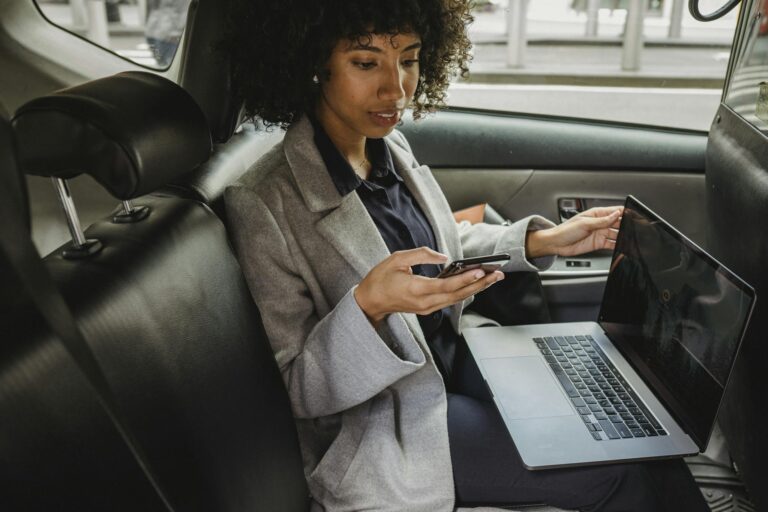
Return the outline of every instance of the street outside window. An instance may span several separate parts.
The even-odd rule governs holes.
[[[738,14],[738,9],[718,20],[708,23],[697,22],[687,11],[688,0],[477,0],[470,35],[475,47],[468,79],[457,79],[450,88],[448,103],[452,106],[537,114],[558,115],[708,131],[720,101]],[[701,11],[707,13],[718,9],[726,0],[700,0]]]
[[[36,0],[41,11],[48,20],[64,29],[76,34],[141,65],[156,69],[167,69],[173,60],[186,24],[190,0]]]
[[[469,29],[474,55],[467,78],[456,78],[449,89],[448,106],[594,119],[706,131],[710,126],[721,97],[739,9],[712,23],[697,22],[687,11],[688,0],[474,0],[474,21]],[[139,64],[156,69],[166,69],[171,63],[184,31],[190,0],[36,0],[41,11],[50,21]],[[726,0],[700,0],[701,12],[713,12]],[[762,38],[755,36],[750,63],[762,52]],[[742,1],[753,10],[755,4],[764,5],[765,0]],[[768,120],[768,85],[765,86],[765,116]],[[749,89],[756,96],[760,87]],[[749,100],[754,107],[757,96]],[[764,16],[758,26],[764,28]]]

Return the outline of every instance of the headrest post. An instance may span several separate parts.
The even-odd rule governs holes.
[[[51,179],[58,194],[60,202],[64,211],[68,226],[72,239],[68,248],[63,251],[63,256],[68,259],[77,259],[89,256],[96,253],[102,248],[102,244],[97,240],[86,238],[81,226],[75,205],[67,183],[64,179],[53,177]]]
[[[52,180],[58,194],[60,202],[64,211],[70,233],[72,237],[72,244],[74,248],[79,249],[83,247],[86,243],[86,239],[82,229],[72,196],[67,183],[64,179],[53,177]]]
[[[139,222],[148,216],[150,211],[149,207],[145,206],[134,207],[130,200],[123,200],[122,202],[123,210],[112,217],[112,222],[118,224]]]

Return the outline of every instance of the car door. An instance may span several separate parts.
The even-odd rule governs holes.
[[[446,100],[450,108],[402,127],[421,163],[429,165],[454,210],[486,202],[510,221],[538,212],[556,223],[592,206],[622,204],[629,193],[634,195],[700,245],[705,245],[704,173],[707,136],[719,102],[736,24],[736,11],[713,24],[700,23],[682,9],[682,2],[650,2],[640,16],[632,16],[625,4],[591,10],[584,4],[549,1],[521,2],[511,0],[509,9],[489,8],[475,11],[470,33],[474,46],[469,69],[449,90]],[[608,252],[576,258],[562,258],[541,275],[553,320],[596,320],[610,259]]]
[[[507,219],[516,220],[536,212],[557,223],[589,207],[622,204],[627,194],[633,194],[698,243],[704,243],[704,160],[707,137],[703,132],[569,118],[479,111],[468,109],[448,109],[426,120],[407,124],[403,128],[419,161],[429,165],[454,210],[485,202]],[[611,256],[609,251],[602,251],[583,256],[558,259],[552,268],[540,273],[553,321],[596,320]]]

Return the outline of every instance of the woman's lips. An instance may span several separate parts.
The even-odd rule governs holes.
[[[369,112],[369,116],[375,124],[384,127],[393,127],[399,122],[400,118],[400,111],[383,111],[381,112]]]

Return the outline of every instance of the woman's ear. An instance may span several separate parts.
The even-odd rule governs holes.
[[[326,82],[324,81],[329,81],[331,77],[331,73],[330,69],[326,68],[319,70],[318,76],[319,76],[321,81]]]

